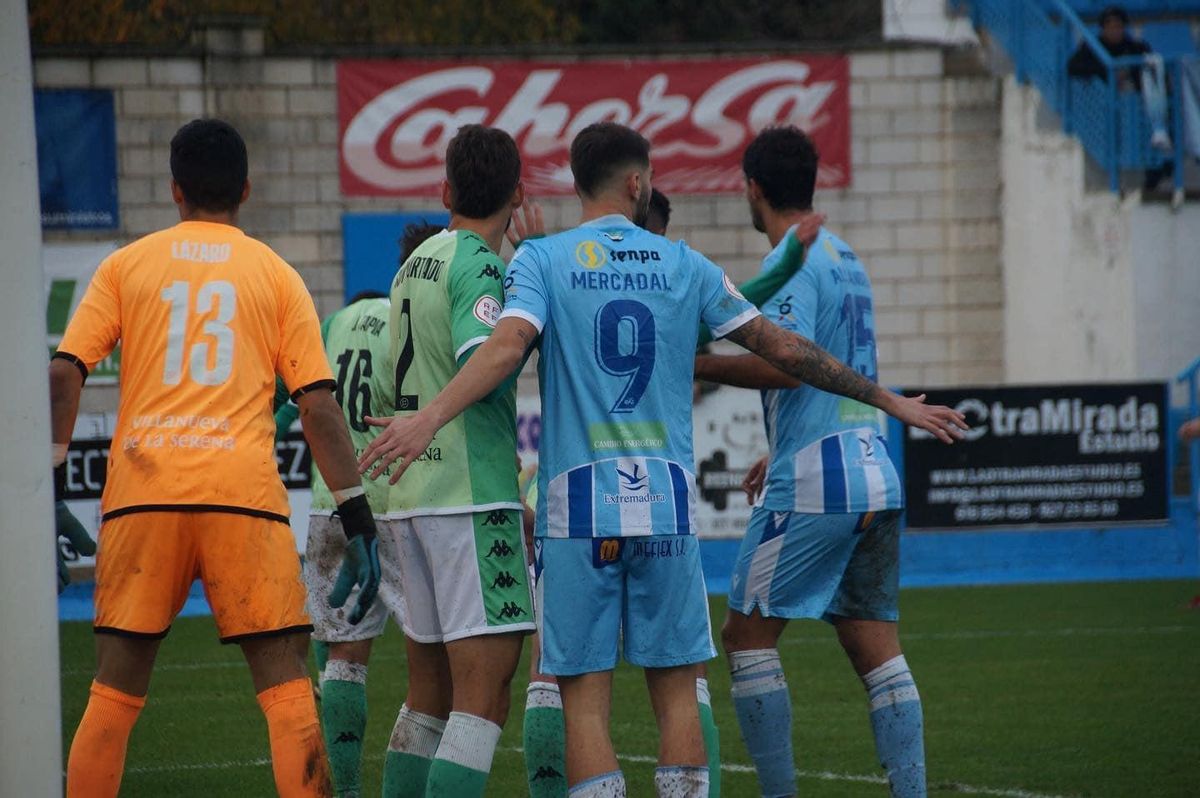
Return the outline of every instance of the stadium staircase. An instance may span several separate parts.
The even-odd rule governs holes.
[[[1183,67],[1200,56],[1200,0],[1128,0],[1121,4],[1133,19],[1132,33],[1148,43],[1164,63],[1167,79],[1171,151],[1151,147],[1151,128],[1140,93],[1119,90],[1118,71],[1146,64],[1146,56],[1112,58],[1098,40],[1096,20],[1108,0],[950,0],[951,9],[968,13],[975,27],[1006,52],[1018,82],[1035,86],[1050,109],[1056,113],[1063,132],[1078,139],[1113,191],[1121,190],[1123,175],[1135,171],[1139,176],[1174,160],[1173,193],[1176,204],[1183,201],[1188,159],[1186,155],[1182,107]],[[1107,69],[1107,80],[1070,79],[1067,74],[1067,62],[1082,42]]]

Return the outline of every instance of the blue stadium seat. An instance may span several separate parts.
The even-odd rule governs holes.
[[[1166,22],[1146,22],[1140,25],[1140,38],[1149,44],[1156,53],[1166,57],[1195,54],[1198,50],[1190,23],[1183,21],[1168,21]]]

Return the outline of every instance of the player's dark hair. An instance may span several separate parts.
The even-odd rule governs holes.
[[[649,210],[651,214],[656,214],[662,219],[664,228],[669,224],[671,212],[671,207],[669,199],[662,192],[655,188],[653,189],[649,203]]]
[[[352,305],[362,300],[375,299],[381,299],[388,298],[389,294],[371,289],[367,289],[359,292],[352,296],[346,306]]]
[[[742,164],[745,177],[757,183],[770,207],[777,210],[811,210],[817,174],[818,154],[812,142],[804,132],[793,126],[768,127],[760,132],[745,150]]]
[[[629,167],[644,168],[649,166],[650,143],[632,128],[612,122],[599,122],[587,126],[577,134],[570,147],[570,165],[578,190],[587,197],[595,197],[616,174]]]
[[[399,241],[400,254],[398,263],[403,264],[419,246],[429,238],[444,229],[441,225],[432,224],[424,220],[407,224]]]
[[[240,134],[229,123],[216,119],[196,119],[186,124],[177,131],[170,143],[170,165],[172,176],[187,203],[198,210],[214,212],[228,212],[236,210],[240,205],[248,173],[248,164],[246,146]]]
[[[1127,11],[1123,7],[1116,5],[1110,5],[1102,10],[1099,17],[1099,24],[1102,28],[1110,18],[1118,18],[1127,28],[1130,24],[1130,17]]]
[[[446,156],[446,175],[450,186],[451,212],[473,219],[485,219],[499,211],[512,197],[520,180],[521,160],[517,145],[508,133],[501,129],[472,124],[461,127],[448,144]]]

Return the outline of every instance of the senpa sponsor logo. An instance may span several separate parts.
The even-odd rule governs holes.
[[[473,308],[473,315],[478,320],[489,327],[495,328],[503,308],[496,299],[490,296],[483,296],[478,299]]]
[[[1091,404],[1077,398],[1044,399],[1036,404],[1012,406],[998,400],[989,404],[977,398],[967,398],[957,404],[955,409],[964,414],[971,429],[964,434],[967,441],[979,440],[988,434],[1001,439],[1053,435],[1077,435],[1080,454],[1096,454],[1158,451],[1162,445],[1160,413],[1156,403],[1142,402],[1135,396],[1129,396],[1124,402]],[[931,434],[915,428],[909,428],[909,437],[914,440],[930,438]]]

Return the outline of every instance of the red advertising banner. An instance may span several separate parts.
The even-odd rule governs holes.
[[[668,194],[738,192],[744,187],[740,163],[744,148],[758,131],[773,124],[795,124],[811,134],[820,154],[819,188],[844,187],[850,182],[849,73],[845,55],[694,60],[625,60],[570,62],[341,61],[337,72],[341,190],[349,196],[435,196],[443,176],[446,144],[460,126],[477,122],[510,131],[521,149],[526,185],[533,194],[569,194],[574,190],[569,165],[569,145],[578,130],[596,121],[616,121],[639,129],[653,144],[654,185]]]

